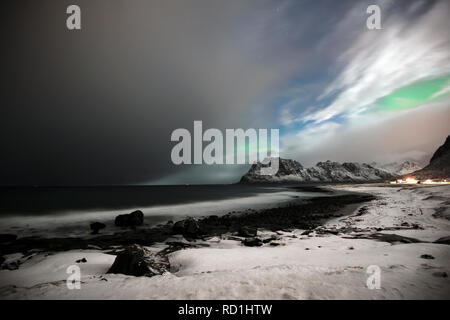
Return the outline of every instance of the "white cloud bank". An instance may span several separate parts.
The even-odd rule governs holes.
[[[414,109],[385,112],[364,112],[374,106],[374,102],[399,88],[419,80],[450,74],[450,38],[447,33],[450,28],[450,2],[443,1],[437,3],[422,15],[413,15],[421,7],[419,2],[412,3],[409,10],[404,14],[397,12],[387,17],[382,17],[382,30],[366,30],[356,37],[354,43],[338,57],[338,66],[340,71],[317,99],[318,105],[330,99],[325,108],[311,108],[299,110],[296,115],[292,107],[287,111],[281,111],[281,123],[286,124],[296,122],[304,125],[297,133],[284,136],[282,142],[282,156],[299,160],[303,164],[308,166],[327,159],[338,161],[382,162],[399,161],[407,159],[426,160],[445,139],[450,133],[450,103],[449,99],[423,105]],[[342,28],[337,28],[342,32],[355,33],[353,24],[344,19]],[[349,17],[355,17],[355,10],[361,10],[359,6],[348,13]],[[445,94],[449,88],[444,88],[438,95]],[[388,7],[386,2],[382,8]]]
[[[383,30],[367,30],[358,37],[355,42],[338,60],[344,67],[338,76],[324,91],[319,100],[338,92],[336,99],[324,109],[314,111],[303,117],[303,121],[323,122],[339,115],[350,117],[365,110],[378,99],[392,92],[396,89],[421,79],[450,73],[450,38],[447,33],[450,28],[450,2],[444,1],[438,3],[425,14],[416,20],[411,21],[407,18],[396,14],[383,21]]]

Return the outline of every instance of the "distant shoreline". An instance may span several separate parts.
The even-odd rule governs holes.
[[[340,196],[332,192],[326,196],[316,197],[308,199],[295,199],[277,207],[258,210],[249,209],[243,212],[231,212],[223,216],[210,215],[196,220],[201,231],[196,235],[183,235],[189,240],[202,239],[213,236],[219,236],[227,233],[231,234],[235,233],[242,227],[249,227],[274,231],[286,229],[312,229],[320,225],[329,218],[342,216],[348,213],[344,210],[348,206],[372,200],[375,198],[369,194],[359,193],[348,193]],[[133,243],[148,246],[165,241],[173,235],[181,233],[174,231],[173,221],[156,227],[131,229],[112,234],[99,235],[91,238],[79,237],[53,238],[31,237],[20,237],[10,243],[0,245],[0,251],[4,254],[19,252],[25,253],[31,250],[54,251],[63,251],[75,249],[87,249],[94,246],[103,250],[110,250]],[[324,192],[324,189],[309,189],[309,192]]]

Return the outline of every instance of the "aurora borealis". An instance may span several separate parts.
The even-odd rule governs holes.
[[[418,107],[429,103],[446,99],[450,97],[450,75],[416,82],[404,87],[397,89],[390,94],[380,99],[376,103],[376,111],[392,111]]]

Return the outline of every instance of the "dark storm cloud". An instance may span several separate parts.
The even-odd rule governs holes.
[[[119,184],[151,181],[182,169],[172,165],[170,159],[170,133],[178,127],[191,128],[193,120],[201,120],[209,127],[245,127],[250,120],[245,109],[264,95],[264,90],[280,76],[269,66],[254,62],[251,50],[247,52],[240,51],[242,35],[239,30],[249,11],[249,1],[77,1],[82,13],[82,31],[68,31],[65,25],[66,7],[73,2],[59,1],[32,1],[3,5],[1,12],[3,26],[1,144],[2,153],[0,168],[2,184]]]

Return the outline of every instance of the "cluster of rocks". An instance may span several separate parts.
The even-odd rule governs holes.
[[[106,227],[104,223],[94,222],[89,226],[95,237],[87,238],[46,238],[28,237],[18,238],[14,235],[0,235],[0,255],[17,252],[25,252],[35,249],[46,251],[62,251],[78,249],[88,249],[93,246],[106,250],[112,250],[116,247],[134,244],[148,246],[158,242],[163,242],[174,234],[180,234],[189,240],[200,239],[212,236],[218,236],[228,233],[233,233],[244,238],[254,238],[258,229],[273,231],[288,229],[299,229],[312,230],[320,225],[328,218],[339,215],[339,211],[343,206],[353,203],[358,203],[375,199],[372,195],[358,194],[343,195],[309,199],[307,202],[301,200],[282,207],[266,209],[261,211],[249,210],[242,213],[230,213],[220,217],[214,215],[199,219],[189,218],[174,223],[170,222],[166,224],[151,228],[135,228],[143,224],[144,218],[142,211],[138,210],[128,214],[122,214],[116,217],[114,222],[118,226],[131,229],[111,234],[97,234]],[[244,240],[245,245],[256,245],[261,242],[257,240]]]
[[[137,210],[127,214],[123,214],[116,216],[115,220],[114,222],[115,226],[127,228],[128,227],[135,228],[135,227],[143,225],[144,221],[144,216],[142,211],[141,210]],[[95,235],[100,233],[99,232],[99,231],[106,228],[106,224],[99,222],[94,222],[90,224],[91,234]]]
[[[171,252],[193,246],[184,243],[176,244],[166,243],[169,247],[156,255],[143,247],[150,246],[157,242],[163,242],[174,235],[179,234],[189,241],[227,234],[234,234],[237,241],[241,241],[244,246],[257,247],[265,244],[280,245],[276,236],[264,237],[258,234],[258,229],[273,231],[292,229],[300,229],[313,230],[320,225],[326,219],[337,214],[338,210],[347,204],[363,202],[374,199],[372,195],[354,194],[320,198],[294,202],[286,206],[258,211],[248,210],[242,213],[230,213],[220,217],[214,215],[199,219],[189,218],[174,223],[172,222],[152,228],[135,228],[144,224],[144,214],[139,210],[126,214],[117,215],[114,222],[116,226],[131,229],[112,234],[99,234],[100,230],[105,229],[106,225],[100,222],[94,222],[90,224],[90,228],[95,237],[87,238],[46,238],[26,237],[17,239],[15,235],[0,235],[0,255],[16,252],[29,252],[33,250],[50,251],[63,251],[77,249],[88,249],[94,247],[99,250],[105,250],[109,253],[118,255],[116,260],[109,270],[110,273],[120,273],[139,276],[145,275],[150,276],[163,273],[171,268],[167,256]],[[119,247],[126,248],[119,252]]]
[[[191,238],[195,239],[200,237],[205,234],[205,232],[201,227],[199,223],[196,219],[192,218],[187,218],[189,219],[182,220],[175,223],[172,228],[174,234],[181,234],[186,238]]]

